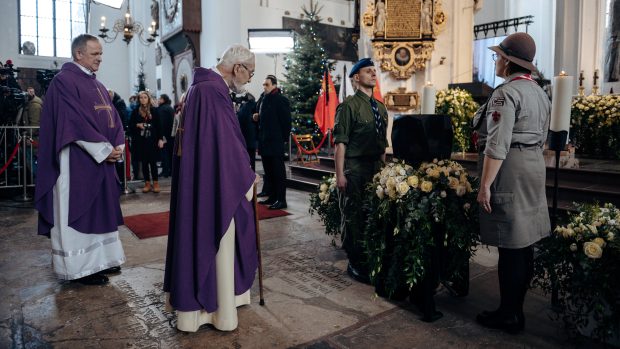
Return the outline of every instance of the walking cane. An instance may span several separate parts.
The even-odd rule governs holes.
[[[255,216],[256,238],[258,257],[258,262],[259,284],[259,291],[260,299],[259,303],[262,307],[265,304],[263,296],[263,283],[262,264],[262,260],[260,240],[260,234],[258,213],[257,194],[257,184],[253,184],[253,200]]]

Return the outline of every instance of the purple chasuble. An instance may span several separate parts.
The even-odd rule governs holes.
[[[245,194],[251,187],[256,176],[251,168],[243,137],[232,104],[228,88],[222,77],[210,69],[196,68],[192,85],[188,92],[174,151],[169,231],[164,284],[164,291],[170,292],[170,304],[178,311],[194,311],[204,309],[210,313],[218,309],[215,260],[221,240],[233,218],[235,222],[235,265],[234,269],[235,295],[241,295],[252,286],[257,266],[256,236],[252,203],[245,198]]]
[[[116,231],[123,222],[119,199],[120,193],[119,182],[114,163],[105,161],[98,163],[85,151],[73,142],[80,141],[99,143],[108,142],[113,146],[124,145],[124,133],[120,118],[112,103],[106,88],[97,80],[95,75],[89,75],[84,72],[74,63],[65,63],[50,84],[46,94],[41,119],[38,159],[38,171],[35,190],[35,206],[39,213],[38,235],[50,236],[50,230],[54,225],[53,198],[53,190],[60,173],[60,154],[63,147],[70,146],[70,169],[68,225],[79,232],[89,234],[100,234]]]

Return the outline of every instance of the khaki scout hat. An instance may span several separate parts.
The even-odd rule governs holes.
[[[509,61],[534,72],[538,71],[535,65],[532,63],[536,52],[536,46],[534,40],[529,34],[521,32],[515,33],[508,36],[497,46],[488,47],[489,49],[500,55]]]

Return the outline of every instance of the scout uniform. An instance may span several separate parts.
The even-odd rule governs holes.
[[[344,211],[346,219],[343,247],[347,253],[351,266],[363,275],[367,275],[368,271],[359,238],[364,228],[366,216],[362,211],[362,204],[364,188],[371,181],[373,176],[382,166],[381,157],[387,146],[385,131],[387,123],[387,110],[383,104],[359,90],[354,95],[346,99],[338,108],[336,116],[333,134],[335,144],[342,143],[346,145],[344,168],[344,173],[347,180],[347,185],[345,194],[347,201]],[[356,73],[363,67],[372,65],[371,59],[363,59],[355,65],[351,71],[350,77]],[[380,118],[382,125],[377,125]],[[379,114],[377,119],[374,115]]]
[[[485,154],[493,159],[504,160],[491,188],[491,196],[492,214],[480,210],[481,239],[484,244],[513,249],[526,247],[549,235],[550,227],[545,187],[546,174],[542,148],[547,136],[551,106],[548,97],[544,92],[528,74],[516,73],[507,77],[506,82],[496,89],[487,103],[480,108],[474,118],[474,128],[478,128],[478,144],[479,152],[478,169],[481,178]]]

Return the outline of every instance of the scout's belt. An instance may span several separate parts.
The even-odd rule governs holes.
[[[512,143],[510,146],[510,148],[524,148],[541,147],[537,144],[530,144],[516,143]],[[485,149],[485,145],[481,145],[483,146],[479,146],[478,149],[479,152],[483,152]]]

